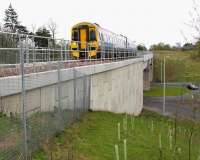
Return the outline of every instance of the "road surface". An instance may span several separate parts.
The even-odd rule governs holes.
[[[177,110],[177,112],[179,117],[187,119],[193,119],[200,120],[200,98],[197,97],[192,103],[191,99],[191,95],[184,95],[186,96],[182,96],[166,97],[165,115],[172,116],[174,116]],[[147,109],[163,114],[163,97],[144,97],[144,107]],[[196,96],[196,93],[195,94]]]

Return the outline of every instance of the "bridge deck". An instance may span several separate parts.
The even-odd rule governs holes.
[[[26,63],[24,66],[24,73],[27,74],[42,72],[53,70],[70,68],[82,66],[107,63],[116,62],[121,61],[129,59],[127,58],[119,59],[103,59],[97,60],[99,59],[81,60],[74,60],[60,61],[56,61],[42,62]],[[19,64],[0,64],[0,77],[16,76],[21,74],[21,65]],[[150,51],[149,53],[141,54],[143,55],[133,58],[135,59],[139,58],[143,58],[143,61],[146,62],[149,60],[153,59],[153,55]]]

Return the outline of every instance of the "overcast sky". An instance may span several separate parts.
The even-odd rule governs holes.
[[[125,35],[139,43],[143,43],[148,46],[155,43],[162,42],[173,44],[177,42],[183,43],[184,39],[179,30],[183,30],[184,34],[190,39],[191,29],[185,25],[189,20],[189,13],[192,9],[193,4],[192,0],[97,0],[27,0],[1,0],[0,11],[1,18],[0,22],[3,23],[4,12],[11,2],[19,15],[19,20],[25,25],[29,27],[34,24],[38,27],[46,24],[51,17],[58,25],[58,33],[56,37],[68,39],[70,38],[70,30],[73,25],[79,22],[84,21],[95,22],[99,24],[103,27],[117,33]]]

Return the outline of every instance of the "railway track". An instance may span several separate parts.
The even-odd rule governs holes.
[[[119,61],[122,60],[122,59],[108,59],[104,60],[100,59],[101,60],[92,59],[94,60],[77,60],[59,61],[40,62],[29,63],[25,63],[24,66],[24,74],[27,74],[36,73],[50,71],[54,70],[71,68],[76,67],[91,65],[97,64],[108,63],[115,61]],[[18,76],[19,75],[22,73],[21,70],[21,65],[19,64],[0,64],[0,77]],[[123,59],[124,60],[124,57]]]

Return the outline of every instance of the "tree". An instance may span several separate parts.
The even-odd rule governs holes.
[[[0,31],[2,31],[2,24],[0,22]]]
[[[30,28],[29,36],[30,35],[35,35],[36,29],[36,25],[34,24],[32,24]]]
[[[169,44],[165,44],[161,42],[160,43],[152,45],[150,48],[150,50],[171,50],[171,46]]]
[[[52,37],[52,36],[49,30],[44,26],[42,27],[41,27],[37,30],[35,34],[37,36],[41,36],[39,37],[35,37],[35,38],[34,40],[37,47],[47,47],[49,46],[49,42],[53,40],[51,40],[47,39]],[[47,37],[49,38],[44,38]]]
[[[140,43],[137,47],[137,50],[144,51],[148,50],[147,49],[145,45],[141,44]]]
[[[195,49],[195,45],[194,45],[191,43],[185,43],[182,48],[182,50],[191,50]]]
[[[4,26],[4,30],[14,33],[20,33],[27,34],[28,32],[27,28],[25,26],[21,25],[19,21],[18,20],[18,16],[17,12],[13,9],[12,5],[10,4],[7,10],[5,10]]]
[[[31,27],[31,33],[34,34],[35,34],[36,30],[36,28],[37,28],[35,24],[32,24]]]
[[[55,40],[54,40],[56,35],[57,25],[52,19],[50,19],[48,25],[48,27],[52,35],[53,41],[53,47],[55,47]]]
[[[195,45],[198,52],[197,57],[198,58],[200,59],[200,42],[199,44],[200,40],[200,5],[195,1],[197,0],[193,0],[193,8],[191,12],[189,14],[191,19],[187,25],[193,29],[195,30],[196,34],[197,35],[193,36],[196,41],[196,44]]]
[[[26,29],[28,28],[22,25],[19,25],[18,27],[18,31],[16,32],[23,34],[28,34],[30,32]]]
[[[51,19],[50,18],[48,25],[48,27],[52,35],[52,37],[54,40],[56,35],[57,31],[56,33],[57,28],[57,24]]]

